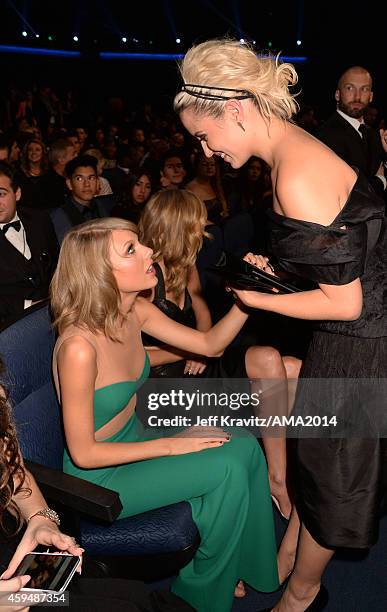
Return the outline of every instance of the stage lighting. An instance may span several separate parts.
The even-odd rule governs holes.
[[[176,38],[176,43],[179,44],[180,44],[181,40],[180,38]]]
[[[122,37],[122,39],[121,39],[123,43],[126,43],[127,42],[127,38],[126,37]]]
[[[49,35],[48,38],[49,41],[53,41],[53,36],[51,35]]]
[[[245,39],[241,38],[240,41],[241,44],[244,44],[245,43]]]
[[[78,36],[74,35],[73,37],[73,41],[78,42],[79,40]]]
[[[268,47],[271,48],[272,47],[272,43],[270,40],[268,43]]]
[[[23,37],[27,37],[27,32],[25,31],[23,31],[22,34]]]
[[[37,32],[35,35],[36,38],[39,38],[40,36]]]
[[[298,39],[296,42],[297,46],[300,46],[302,43],[302,41]]]

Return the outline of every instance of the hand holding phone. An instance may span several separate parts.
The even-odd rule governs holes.
[[[50,593],[61,593],[65,591],[81,561],[81,557],[64,553],[41,553],[33,552],[26,555],[15,572],[14,577],[28,575],[32,578],[20,589],[23,591],[37,590]]]

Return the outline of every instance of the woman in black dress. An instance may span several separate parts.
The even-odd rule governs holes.
[[[175,108],[188,131],[199,139],[207,156],[218,155],[238,169],[254,154],[270,164],[273,187],[272,246],[283,268],[315,283],[315,288],[298,293],[280,295],[235,291],[248,306],[318,322],[301,374],[304,379],[321,379],[317,387],[302,381],[295,408],[303,414],[313,414],[315,404],[327,414],[352,425],[351,418],[366,410],[365,402],[346,395],[345,380],[353,378],[371,379],[385,376],[387,361],[387,309],[386,298],[387,244],[383,205],[365,179],[322,144],[291,121],[297,106],[288,88],[298,81],[292,65],[257,56],[254,50],[233,40],[214,40],[197,45],[186,54],[181,67],[184,84],[175,99]],[[279,571],[282,578],[292,572],[287,588],[274,610],[282,612],[301,612],[307,609],[320,610],[326,605],[327,594],[321,583],[321,575],[337,547],[366,548],[373,545],[377,537],[378,517],[387,489],[387,441],[377,437],[362,439],[358,429],[356,437],[329,439],[296,439],[294,463],[296,506],[284,542]],[[298,531],[298,514],[301,522],[296,562],[292,571]],[[338,388],[335,381],[324,385],[323,378],[341,379]],[[348,412],[348,398],[352,403],[352,412]]]
[[[157,192],[146,205],[139,224],[139,237],[141,242],[153,249],[158,282],[149,298],[167,316],[184,325],[206,331],[212,327],[211,315],[202,294],[199,276],[196,266],[197,255],[202,246],[207,220],[207,212],[204,202],[188,190],[168,190]],[[286,415],[292,402],[293,391],[302,361],[292,356],[283,356],[272,346],[260,346],[244,341],[226,348],[221,357],[209,358],[185,353],[174,348],[163,345],[156,339],[143,334],[143,341],[149,354],[151,366],[151,377],[179,378],[185,375],[216,379],[241,379],[241,384],[246,384],[246,392],[250,391],[249,380],[259,380],[258,386],[262,391],[262,404],[265,413],[276,410],[276,414]],[[269,482],[273,501],[285,518],[290,518],[291,504],[286,485],[286,439],[278,437],[264,437],[263,442],[268,463]],[[251,255],[252,262],[265,260]],[[288,388],[288,378],[293,382]],[[223,300],[221,293],[217,299]]]

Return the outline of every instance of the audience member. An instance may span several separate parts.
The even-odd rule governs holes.
[[[137,224],[145,206],[149,199],[154,189],[154,179],[149,173],[140,168],[135,171],[131,176],[128,186],[128,191],[123,194],[123,199],[121,203],[113,208],[110,215],[129,220],[136,224]]]
[[[56,265],[58,253],[58,245],[50,218],[45,212],[24,208],[16,208],[21,196],[21,190],[17,182],[16,170],[5,162],[0,162],[0,324],[4,325],[34,303],[47,297],[49,284]]]
[[[85,128],[83,127],[76,127],[75,129],[76,135],[77,133],[79,144],[80,149],[80,153],[85,147],[88,136],[88,134]]]
[[[117,202],[121,202],[127,189],[130,180],[132,160],[130,147],[126,145],[122,145],[117,149],[116,164],[113,168],[106,168],[106,164],[102,176],[105,177],[109,182],[109,183]]]
[[[320,128],[317,133],[317,137],[325,143],[350,165],[359,169],[370,181],[374,188],[380,193],[386,190],[387,181],[385,177],[383,163],[387,150],[387,134],[384,130],[380,134],[363,122],[365,110],[373,100],[372,77],[366,69],[360,66],[353,66],[345,71],[340,77],[335,94],[337,108],[335,112]]]
[[[75,148],[67,138],[60,138],[51,144],[49,152],[49,162],[50,166],[48,171],[42,179],[41,186],[41,190],[42,198],[41,207],[47,209],[57,208],[63,205],[67,192],[65,174],[65,170],[66,164],[76,156]]]
[[[54,226],[58,241],[61,245],[65,234],[70,228],[83,223],[88,220],[109,216],[111,209],[115,203],[114,199],[108,196],[97,196],[98,193],[99,181],[97,169],[97,159],[93,156],[85,155],[81,155],[69,161],[65,168],[66,184],[70,194],[66,199],[62,207],[54,209],[51,213],[51,218]]]
[[[41,208],[44,197],[41,192],[42,178],[48,170],[48,159],[45,146],[40,140],[32,139],[27,141],[22,150],[20,164],[20,169],[18,178],[21,189],[21,194],[20,205],[25,206],[30,206],[34,208]]]
[[[98,189],[97,196],[111,195],[113,192],[109,182],[102,174],[104,170],[106,164],[106,160],[102,153],[100,149],[96,148],[92,148],[85,150],[84,155],[91,155],[96,158],[97,162],[97,169],[99,181],[99,185]]]
[[[81,144],[79,140],[78,135],[75,129],[73,129],[68,131],[66,136],[69,142],[73,145],[75,152],[77,156],[80,154],[81,150]]]
[[[219,225],[225,217],[229,214],[228,206],[221,179],[219,165],[215,157],[207,158],[202,151],[198,151],[194,163],[195,174],[193,179],[186,184],[186,188],[203,200],[207,209],[208,221]]]
[[[162,157],[160,164],[160,177],[159,175],[160,187],[163,189],[177,189],[183,186],[182,185],[186,174],[185,164],[180,152],[170,150]]]
[[[272,591],[278,586],[274,527],[265,460],[258,441],[246,431],[231,436],[219,428],[188,428],[175,435],[173,430],[161,436],[144,428],[135,412],[136,393],[149,374],[149,361],[141,341],[141,330],[182,350],[208,356],[218,355],[234,338],[248,318],[235,303],[224,318],[206,333],[177,324],[147,300],[137,297],[139,292],[155,287],[157,280],[152,264],[152,250],[139,243],[133,223],[112,218],[92,221],[70,231],[63,242],[57,268],[51,286],[51,302],[59,335],[54,351],[53,374],[62,409],[67,448],[64,458],[64,472],[106,485],[119,492],[122,505],[121,518],[184,500],[190,501],[193,519],[201,535],[201,542],[193,559],[182,569],[172,585],[172,591],[201,612],[224,612],[231,609],[235,586],[239,579],[246,579],[254,588]]]
[[[198,252],[202,247],[207,221],[207,213],[204,203],[191,192],[185,190],[157,192],[150,200],[145,208],[139,224],[139,240],[153,250],[158,283],[146,296],[165,314],[178,322],[205,332],[211,327],[211,314],[203,297],[196,262]],[[156,339],[145,335],[143,340],[150,358],[151,376],[176,378],[186,375],[220,379],[234,378],[260,380],[261,400],[268,414],[288,414],[287,378],[296,379],[302,362],[292,357],[283,357],[271,346],[253,346],[242,339],[238,345],[226,348],[222,356],[208,359],[200,355],[193,355],[192,352],[176,351],[173,346],[167,346]],[[273,498],[285,516],[290,516],[291,505],[286,485],[286,447],[285,438],[265,439],[265,448],[267,456],[270,487]],[[276,380],[277,387],[274,393],[272,379]],[[220,292],[218,299],[225,299]]]

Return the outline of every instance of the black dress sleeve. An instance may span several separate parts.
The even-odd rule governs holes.
[[[280,264],[287,272],[316,283],[339,285],[347,284],[364,274],[369,257],[378,242],[384,217],[384,203],[378,196],[363,175],[359,173],[358,178],[346,203],[337,216],[328,227],[317,223],[294,219],[282,216],[272,210],[268,211],[271,249],[278,259]]]
[[[271,248],[278,259],[282,268],[292,274],[316,283],[339,285],[346,284],[363,275],[365,265],[367,249],[367,225],[363,224],[341,227],[327,227],[297,220],[293,226],[292,220],[287,219],[285,224],[281,223],[280,228],[273,223],[271,229]]]

